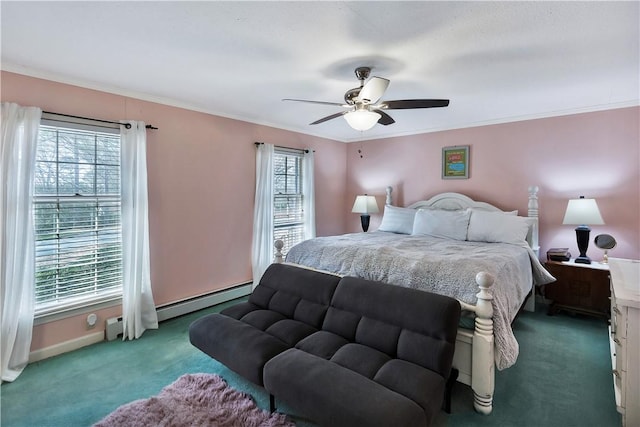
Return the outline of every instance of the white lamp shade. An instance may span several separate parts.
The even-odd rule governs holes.
[[[356,130],[363,131],[371,129],[378,121],[382,117],[379,113],[366,110],[356,110],[348,113],[343,116],[348,123],[352,128]]]
[[[582,197],[578,199],[572,199],[568,201],[567,207],[563,221],[563,224],[568,225],[603,225],[604,222],[599,210],[595,199],[586,199]]]
[[[353,213],[359,213],[363,214],[378,213],[379,209],[376,201],[374,196],[364,195],[358,195],[355,200],[352,210]]]

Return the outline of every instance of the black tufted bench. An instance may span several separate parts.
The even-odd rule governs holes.
[[[189,328],[190,340],[193,345],[247,379],[256,384],[263,386],[263,368],[266,362],[276,355],[292,347],[303,338],[320,330],[335,289],[340,281],[340,277],[284,264],[272,264],[264,273],[259,285],[253,291],[248,302],[240,303],[224,310],[219,314],[212,314],[194,321]]]
[[[190,339],[195,346],[253,382],[264,386],[277,400],[285,403],[297,413],[325,426],[428,426],[441,407],[451,367],[460,312],[460,304],[451,298],[416,290],[350,277],[344,278],[283,264],[273,264],[267,271],[247,303],[238,304],[218,314],[210,315],[196,321],[190,326]]]

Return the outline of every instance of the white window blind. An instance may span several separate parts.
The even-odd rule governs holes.
[[[36,242],[36,315],[43,315],[120,297],[122,293],[122,247],[120,181],[120,134],[41,125],[37,148],[34,197],[34,215]]]
[[[274,240],[279,239],[285,243],[282,252],[284,256],[292,246],[304,239],[304,225],[302,183],[302,152],[276,149],[274,155]]]

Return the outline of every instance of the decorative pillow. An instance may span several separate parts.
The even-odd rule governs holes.
[[[472,212],[469,223],[467,240],[472,241],[519,244],[525,242],[529,229],[529,225],[527,218],[518,216],[508,215],[498,212],[484,212],[476,210]]]
[[[510,211],[494,212],[495,213],[500,213],[506,215],[518,216],[518,210],[512,210],[514,211]],[[481,212],[487,212],[487,210],[485,210],[477,208],[471,208],[472,212],[478,211]]]
[[[470,209],[460,210],[451,210],[421,209],[416,213],[412,235],[428,235],[459,240],[465,240],[467,236],[467,230],[471,213]]]
[[[414,218],[417,212],[416,209],[397,207],[387,205],[384,209],[383,218],[378,230],[402,234],[411,234],[414,223]]]

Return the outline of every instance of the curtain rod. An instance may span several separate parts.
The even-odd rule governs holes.
[[[305,153],[309,153],[310,150],[308,149],[299,149],[287,147],[279,146],[275,146],[275,147],[283,149],[298,151],[301,151]],[[256,147],[265,143],[262,142],[255,142]],[[313,150],[311,151],[315,152],[315,150]]]
[[[43,111],[43,113],[66,117],[79,119],[88,120],[104,123],[120,125],[124,125],[128,130],[132,126],[128,123],[120,123],[120,122],[104,120],[84,117],[80,116],[58,113],[46,111]],[[158,128],[153,126],[154,125],[147,124],[145,129],[158,130]]]

